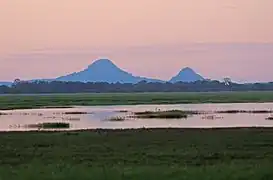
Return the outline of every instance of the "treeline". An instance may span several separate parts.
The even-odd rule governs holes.
[[[50,82],[38,81],[40,82],[22,82],[16,83],[9,87],[7,86],[0,86],[0,94],[16,94],[39,93],[103,93],[126,92],[204,92],[227,91],[273,91],[273,83],[240,84],[232,83],[230,85],[217,81],[199,81],[190,83],[180,82],[172,84],[173,83],[148,83],[144,81],[134,84],[124,83],[126,84],[116,83],[112,84],[106,83],[93,83],[71,82],[62,82],[58,81]]]

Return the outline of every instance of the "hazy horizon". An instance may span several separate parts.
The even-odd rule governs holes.
[[[59,0],[55,1],[41,0],[1,0],[0,5],[0,81],[13,81],[16,77],[21,79],[52,78],[81,70],[99,58],[108,58],[121,68],[135,75],[167,80],[178,73],[183,67],[191,67],[206,78],[217,79],[228,77],[240,82],[273,81],[273,22],[273,0],[208,0],[204,1],[196,0],[174,0],[170,1],[160,0],[145,0],[134,1],[118,0],[105,3],[101,1],[89,0]]]

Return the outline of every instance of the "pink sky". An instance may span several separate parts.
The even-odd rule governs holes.
[[[38,0],[0,0],[0,80],[12,80],[16,78],[26,79],[37,78],[49,78],[80,70],[100,57],[107,57],[122,68],[136,75],[167,79],[174,75],[183,67],[189,66],[209,78],[221,78],[229,76],[236,80],[251,81],[273,81],[273,75],[273,11],[273,0],[267,0],[142,0],[134,1],[122,0],[108,1],[86,0]]]

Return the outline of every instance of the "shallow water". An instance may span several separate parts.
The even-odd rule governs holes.
[[[104,128],[108,129],[133,128],[165,128],[169,127],[176,128],[205,128],[228,127],[273,127],[273,121],[266,120],[266,118],[273,115],[269,113],[263,114],[213,114],[221,118],[212,120],[204,119],[204,115],[195,115],[185,119],[133,119],[127,117],[125,121],[115,122],[105,120],[111,117],[120,116],[127,116],[131,114],[131,112],[162,110],[172,110],[176,109],[180,110],[203,111],[212,112],[210,111],[231,110],[273,110],[273,103],[248,103],[246,104],[187,104],[165,105],[139,105],[117,106],[106,106],[84,107],[80,107],[56,109],[41,109],[19,110],[1,111],[1,113],[7,113],[7,115],[0,115],[0,131],[19,131],[38,130],[36,129],[30,129],[25,127],[26,125],[47,122],[68,122],[72,126],[66,130],[87,129],[91,129]],[[62,114],[65,112],[75,112],[73,111],[84,112],[88,112],[88,114],[68,115]],[[127,113],[120,113],[119,110],[125,110],[130,111]]]

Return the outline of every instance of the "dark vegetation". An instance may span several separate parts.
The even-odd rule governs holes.
[[[139,112],[135,112],[133,117],[136,118],[145,118],[152,119],[154,118],[159,119],[184,119],[188,117],[189,115],[200,114],[199,112],[195,111],[190,111],[174,110],[171,110],[167,111],[151,111]]]
[[[124,121],[127,119],[125,117],[119,116],[114,116],[116,117],[111,117],[105,120],[110,121],[118,121],[116,122],[120,121]]]
[[[41,108],[45,107],[58,106],[60,107],[65,106],[83,106],[106,105],[125,105],[148,104],[176,104],[199,103],[245,103],[254,102],[258,103],[269,102],[273,102],[273,92],[205,92],[201,93],[189,92],[183,92],[179,93],[108,93],[66,94],[52,94],[30,95],[4,95],[0,96],[0,110],[17,109]]]
[[[264,114],[273,113],[273,111],[269,110],[233,110],[215,111],[208,112],[204,111],[194,111],[176,110],[170,110],[166,111],[149,111],[139,112],[135,112],[133,117],[138,118],[162,118],[167,119],[176,118],[178,119],[182,118],[186,118],[189,116],[194,115],[209,114],[213,113],[222,114],[238,114],[242,113],[253,114]],[[205,116],[210,119],[214,119],[216,117],[212,117],[212,115]]]
[[[85,180],[89,179],[96,180],[145,180],[149,179],[166,180],[175,180],[179,179],[190,180],[269,180],[273,179],[273,128],[234,128],[232,129],[148,129],[126,130],[98,130],[63,132],[0,132],[0,179],[7,180],[5,179],[14,180],[20,179],[25,180],[45,180],[49,179],[56,180]]]
[[[74,106],[45,106],[42,108],[48,109],[61,108],[72,108]]]
[[[115,112],[124,113],[128,113],[130,111],[126,110],[120,110]]]
[[[98,83],[66,82],[57,81],[49,82],[42,81],[32,82],[22,82],[24,81],[13,84],[11,87],[5,86],[0,86],[0,94],[17,94],[40,93],[97,93],[130,92],[130,93],[135,92],[189,92],[228,91],[273,91],[273,82],[269,83],[242,84],[232,83],[228,86],[221,82],[217,81],[198,81],[189,83],[185,82],[171,83],[149,83],[145,81],[140,82],[136,84],[132,84],[126,83],[123,84],[119,83],[111,83],[113,84],[105,83]]]
[[[202,117],[202,119],[209,120],[222,119],[223,119],[225,118],[221,116],[211,115],[206,115]]]
[[[273,113],[273,111],[271,110],[225,110],[223,111],[215,111],[215,113],[224,114],[235,114],[240,113],[255,114],[262,114]]]
[[[45,129],[61,129],[65,128],[65,129],[70,127],[70,124],[69,123],[57,122],[48,122],[46,123],[32,124],[26,125],[28,129],[29,128]]]
[[[65,112],[62,114],[69,115],[74,115],[87,114],[91,114],[87,112],[73,111],[71,112]]]

